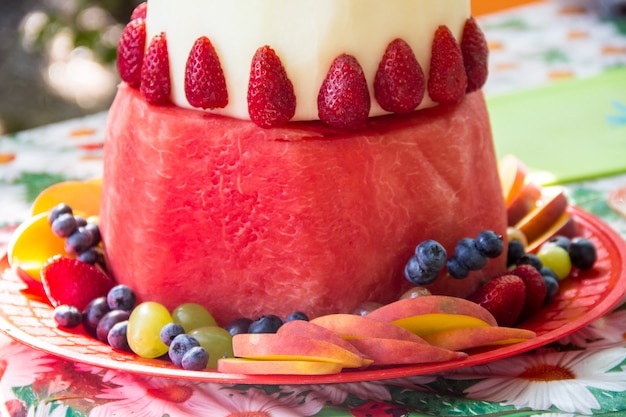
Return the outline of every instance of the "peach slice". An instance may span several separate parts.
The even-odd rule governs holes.
[[[506,327],[493,327],[460,328],[445,330],[423,336],[427,342],[435,346],[454,351],[459,351],[484,346],[501,345],[517,343],[536,337],[535,332],[526,329]]]
[[[373,311],[366,316],[367,318],[385,322],[392,323],[397,325],[396,321],[409,318],[412,320],[419,320],[412,317],[429,314],[436,314],[453,317],[444,317],[453,321],[455,317],[460,320],[470,322],[470,320],[461,316],[469,316],[474,318],[489,325],[497,326],[497,322],[493,316],[489,311],[475,303],[462,298],[442,295],[431,295],[408,299],[404,299],[396,301],[381,307]]]
[[[563,189],[560,188],[544,195],[535,208],[520,220],[515,226],[518,229],[527,237],[528,242],[534,241],[546,231],[552,227],[562,216],[566,211],[568,207],[568,201]]]
[[[101,198],[101,180],[98,178],[92,180],[82,181],[66,181],[57,183],[43,190],[36,198],[31,208],[31,214],[34,215],[48,211],[60,203],[66,203],[76,212],[87,217],[99,214],[99,210]]]
[[[22,279],[29,278],[38,283],[41,283],[40,270],[44,263],[51,257],[58,254],[66,254],[64,247],[64,239],[58,237],[54,235],[48,222],[48,214],[44,212],[36,215],[30,218],[18,226],[16,230],[14,231],[8,244],[7,254],[7,258],[10,265]],[[30,287],[33,282],[26,282]]]
[[[337,363],[346,368],[358,368],[370,362],[364,362],[362,356],[328,341],[306,337],[286,334],[238,334],[233,337],[233,353],[237,357],[260,360],[300,360]]]
[[[462,314],[438,313],[427,313],[404,318],[393,321],[392,324],[406,329],[423,338],[429,334],[449,329],[464,328],[489,327],[493,325],[476,317]]]
[[[262,375],[325,375],[338,373],[342,370],[342,366],[337,363],[313,361],[293,360],[259,360],[239,358],[220,358],[217,362],[217,372],[237,374]]]
[[[508,224],[511,225],[515,224],[536,207],[537,203],[541,198],[542,194],[542,190],[540,186],[531,182],[526,182],[516,197],[507,205]]]
[[[295,320],[284,323],[277,332],[277,334],[288,334],[294,336],[306,337],[320,340],[324,340],[337,345],[345,349],[349,350],[358,355],[362,354],[351,344],[331,329],[322,326],[309,321],[298,320]]]
[[[373,366],[379,366],[413,364],[441,362],[452,360],[464,359],[467,355],[463,353],[457,352],[427,344],[405,340],[368,337],[350,339],[350,341],[357,349],[368,357],[373,360]]]
[[[578,235],[578,226],[575,218],[565,211],[558,220],[540,235],[532,241],[527,244],[527,252],[532,252],[539,248],[542,244],[551,238],[556,235],[563,235],[572,238]]]
[[[527,167],[516,157],[512,155],[505,155],[498,164],[498,169],[504,197],[507,207],[519,193],[526,182],[527,174]]]
[[[420,343],[426,343],[419,336],[403,328],[390,323],[376,320],[363,316],[351,314],[332,314],[321,316],[311,320],[311,323],[317,324],[338,334],[345,339],[349,339],[365,337],[370,337],[394,339],[405,340]]]

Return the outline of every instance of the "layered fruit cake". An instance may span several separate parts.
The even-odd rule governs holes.
[[[130,285],[142,300],[159,301],[170,309],[188,301],[204,305],[223,324],[234,318],[304,311],[310,318],[329,313],[350,312],[367,300],[386,304],[396,299],[411,285],[404,277],[404,268],[419,242],[434,238],[451,253],[459,240],[489,229],[506,236],[507,219],[484,98],[480,90],[487,76],[487,47],[482,33],[471,16],[470,0],[190,0],[183,2],[152,0],[135,12],[120,41],[118,67],[122,81],[110,111],[106,134],[100,227],[107,256],[107,269],[117,282]],[[433,293],[466,297],[483,280],[505,269],[505,253],[463,280],[453,278],[445,269],[429,288]]]

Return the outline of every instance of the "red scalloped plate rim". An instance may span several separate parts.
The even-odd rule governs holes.
[[[0,270],[3,276],[0,282],[0,330],[11,338],[31,347],[64,359],[98,367],[150,376],[219,383],[272,384],[317,384],[359,382],[408,377],[454,370],[464,367],[478,365],[506,358],[541,347],[574,333],[609,312],[623,300],[626,292],[626,242],[611,228],[595,216],[573,206],[569,211],[576,217],[580,234],[594,241],[598,250],[598,260],[592,272],[586,272],[562,282],[562,292],[536,316],[519,326],[537,331],[537,337],[524,342],[473,354],[465,360],[350,371],[329,375],[248,375],[220,373],[216,371],[187,371],[174,367],[168,360],[139,358],[131,354],[116,351],[83,333],[65,331],[54,326],[51,307],[43,301],[27,297],[23,291],[25,287],[9,266],[5,255],[0,262]],[[32,314],[18,317],[9,307],[7,297],[15,302],[11,305],[23,313],[26,308]],[[21,318],[28,324],[19,325],[14,322]],[[61,340],[67,340],[69,345],[61,344]]]

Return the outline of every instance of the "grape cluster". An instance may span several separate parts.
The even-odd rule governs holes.
[[[75,256],[82,261],[93,265],[97,263],[103,265],[103,253],[100,247],[101,237],[100,230],[95,217],[87,219],[79,215],[75,215],[72,208],[68,205],[64,203],[60,203],[49,211],[48,220],[54,235],[65,239],[64,249],[69,254]]]

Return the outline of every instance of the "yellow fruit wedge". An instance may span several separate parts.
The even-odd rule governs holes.
[[[438,313],[428,313],[404,318],[391,322],[395,325],[406,329],[414,333],[423,338],[429,334],[457,328],[487,327],[492,325],[476,317],[462,314]]]
[[[98,215],[101,198],[101,180],[98,178],[86,181],[66,181],[55,184],[43,190],[37,197],[33,203],[30,214],[34,215],[48,211],[60,203],[66,203],[76,212],[86,217]]]
[[[219,372],[237,374],[262,375],[322,375],[335,374],[341,372],[342,367],[339,363],[298,360],[259,360],[239,358],[222,358],[218,360],[217,368]]]
[[[433,345],[446,349],[457,351],[486,346],[496,346],[518,343],[535,337],[536,333],[528,329],[504,327],[478,327],[474,328],[465,328],[451,329],[433,333],[425,336],[426,340]]]

